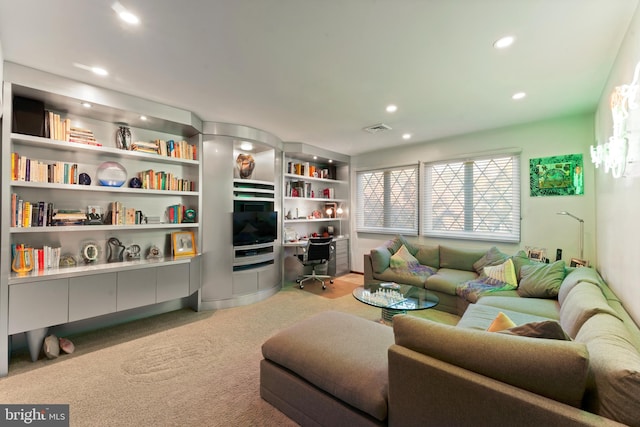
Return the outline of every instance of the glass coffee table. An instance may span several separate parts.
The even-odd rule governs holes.
[[[386,283],[367,284],[353,289],[353,296],[360,302],[376,307],[380,307],[382,311],[382,321],[392,323],[393,316],[397,314],[404,314],[408,311],[428,309],[436,306],[439,302],[439,298],[431,292],[425,289],[409,285],[405,285],[390,282]]]

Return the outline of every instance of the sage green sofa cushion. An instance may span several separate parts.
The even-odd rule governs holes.
[[[440,266],[440,250],[439,246],[421,245],[417,246],[417,251],[414,255],[420,264],[435,268],[437,270]]]
[[[472,280],[479,276],[472,269],[471,271],[450,269],[448,268],[440,268],[437,272],[426,279],[426,288],[436,291],[451,295],[456,295],[456,289],[459,284]]]
[[[530,314],[555,320],[559,319],[560,306],[557,300],[551,299],[527,298],[523,298],[517,295],[516,291],[510,291],[513,293],[509,296],[497,296],[492,294],[488,294],[480,297],[477,302],[478,305],[486,305],[502,309],[516,311],[522,313]]]
[[[488,250],[479,250],[461,249],[440,245],[440,268],[445,268],[475,272],[474,263],[484,256]]]
[[[349,314],[335,311],[326,311],[301,321],[279,332],[267,340],[262,347],[262,353],[265,358],[293,372],[318,388],[381,421],[387,418],[388,373],[387,350],[394,342],[393,332],[388,326]]]
[[[574,341],[586,344],[590,357],[590,362],[593,379],[588,385],[585,397],[585,409],[598,414],[632,426],[640,426],[640,354],[637,349],[632,343],[633,339],[623,322],[618,318],[606,313],[600,313],[592,316],[585,322],[576,336]]]
[[[396,344],[440,360],[564,403],[576,407],[580,407],[586,384],[588,371],[589,355],[584,344],[576,342],[515,336],[456,327],[406,315],[398,315],[394,317],[393,327]]]
[[[575,338],[579,330],[588,319],[594,315],[600,313],[605,313],[617,317],[616,313],[608,304],[602,292],[598,286],[588,282],[580,282],[571,289],[560,308],[560,322],[564,330],[573,338]]]

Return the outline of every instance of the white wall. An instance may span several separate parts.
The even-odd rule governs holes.
[[[579,223],[570,217],[557,215],[558,211],[568,211],[585,220],[584,257],[594,263],[596,259],[595,241],[594,168],[590,161],[589,148],[594,139],[593,130],[593,113],[579,115],[454,137],[427,143],[418,144],[403,148],[395,148],[361,155],[352,158],[352,188],[356,188],[355,171],[380,167],[411,164],[420,161],[426,162],[469,155],[483,151],[493,151],[514,147],[521,150],[521,217],[521,244],[494,244],[504,252],[510,254],[526,246],[547,248],[547,257],[554,261],[556,248],[563,248],[563,259],[568,262],[570,258],[579,256]],[[534,158],[583,153],[585,194],[581,196],[563,196],[529,197],[529,159]],[[355,224],[351,224],[351,270],[363,272],[363,254],[387,240],[390,236],[355,233]],[[488,248],[495,243],[421,238],[421,242],[435,242],[458,247],[479,248]],[[355,191],[353,191],[351,205],[355,205]]]
[[[640,212],[640,174],[639,170],[640,134],[640,109],[631,112],[627,128],[629,132],[629,159],[632,163],[627,164],[627,175],[616,180],[599,168],[596,172],[596,208],[598,256],[597,268],[637,323],[640,323],[640,226],[638,222],[638,212]],[[597,140],[604,144],[612,133],[612,119],[610,107],[610,96],[615,86],[632,83],[634,68],[640,60],[640,13],[636,11],[601,98],[595,121]]]

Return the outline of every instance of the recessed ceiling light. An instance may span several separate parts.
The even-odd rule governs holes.
[[[391,104],[386,107],[386,111],[390,113],[396,112],[398,107],[395,105]]]
[[[108,72],[104,69],[100,67],[91,67],[91,71],[95,74],[102,76],[107,76],[108,74]]]
[[[333,163],[333,161],[334,160],[330,159],[329,158],[328,163]]]
[[[412,134],[408,133],[404,133],[402,136],[403,139],[406,140],[410,139],[412,136]]]
[[[313,158],[313,160],[317,160],[317,156],[314,155]]]
[[[112,5],[112,8],[124,22],[135,25],[140,22],[139,18],[134,14],[129,11],[117,1]]]
[[[243,141],[240,146],[241,149],[247,151],[249,151],[253,149],[253,144],[247,141]]]
[[[512,95],[512,97],[513,100],[518,100],[522,99],[526,97],[526,93],[524,92],[518,92]]]
[[[88,102],[82,102],[81,105],[86,108],[91,108],[92,106],[93,105]]]
[[[502,49],[506,48],[510,46],[514,43],[515,39],[515,37],[511,36],[506,36],[501,38],[494,42],[493,46],[497,49]]]
[[[145,121],[147,120],[147,117],[143,115],[141,115],[140,118],[140,120]]]

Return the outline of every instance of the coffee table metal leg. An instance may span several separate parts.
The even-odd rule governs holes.
[[[406,310],[402,310],[387,308],[382,308],[382,314],[381,316],[383,321],[388,323],[392,323],[392,319],[394,315],[401,314],[406,314]]]

